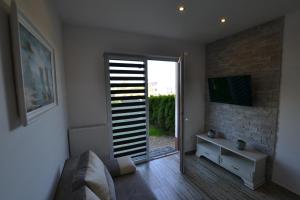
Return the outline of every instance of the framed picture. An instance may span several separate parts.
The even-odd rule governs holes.
[[[19,112],[22,124],[26,126],[32,122],[43,113],[56,106],[57,104],[57,98],[55,69],[54,50],[39,32],[22,13],[18,8],[14,0],[11,5],[11,27],[13,48],[15,71],[16,86],[18,99]]]

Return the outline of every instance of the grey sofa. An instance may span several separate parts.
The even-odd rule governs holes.
[[[134,173],[113,178],[117,200],[155,200],[156,198],[151,190],[145,182],[142,177],[138,170]],[[62,174],[56,191],[55,200],[71,200],[76,199],[72,190],[72,185],[73,175],[75,172],[80,158],[72,158],[67,160],[66,160]]]

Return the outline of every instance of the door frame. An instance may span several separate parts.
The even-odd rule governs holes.
[[[178,76],[177,74],[178,80],[178,86],[177,91],[179,95],[178,96],[178,107],[179,111],[178,118],[178,125],[179,123],[178,130],[179,138],[180,164],[180,169],[181,173],[185,173],[184,163],[185,151],[184,145],[185,141],[184,134],[184,128],[185,122],[184,124],[185,119],[184,112],[184,80],[185,62],[187,54],[185,51],[180,57],[178,60]]]

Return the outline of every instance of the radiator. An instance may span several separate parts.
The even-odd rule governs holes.
[[[112,153],[111,152],[112,146],[111,142],[111,138],[109,138],[108,129],[106,125],[107,124],[102,124],[98,125],[94,125],[82,127],[70,128],[69,131],[69,141],[70,151],[71,157],[78,156],[84,152],[88,150],[91,150],[95,152],[98,156],[108,158],[106,157],[111,157]]]

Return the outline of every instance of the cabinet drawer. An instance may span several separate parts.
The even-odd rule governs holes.
[[[229,156],[223,156],[223,154],[220,158],[220,165],[226,169],[237,175],[241,177],[246,178],[249,180],[252,178],[253,165],[251,162],[241,159]]]
[[[212,161],[218,164],[219,164],[219,156],[205,151],[203,153],[202,151],[202,156],[203,156]]]

